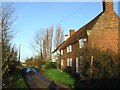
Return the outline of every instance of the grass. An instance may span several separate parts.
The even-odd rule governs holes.
[[[74,80],[68,73],[62,72],[57,69],[47,69],[44,71],[44,75],[45,75],[53,80],[62,84],[66,86],[69,86],[69,84],[74,84]]]
[[[24,80],[20,74],[16,80],[15,78],[15,82],[14,82],[17,88],[27,88],[26,84],[25,84]]]

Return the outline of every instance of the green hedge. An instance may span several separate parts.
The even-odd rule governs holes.
[[[3,87],[7,88],[5,87],[10,88],[27,88],[26,84],[25,83],[21,73],[19,69],[14,72],[9,74],[5,74],[3,77],[2,83],[6,86],[2,87],[5,88]]]

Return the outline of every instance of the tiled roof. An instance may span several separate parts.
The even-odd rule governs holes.
[[[63,49],[67,46],[76,42],[82,37],[84,38],[87,37],[87,30],[91,30],[96,23],[99,19],[99,18],[102,14],[104,12],[101,12],[101,13],[88,23],[81,28],[77,31],[64,42],[59,48],[59,49]]]

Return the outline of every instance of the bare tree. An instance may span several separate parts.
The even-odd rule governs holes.
[[[11,70],[11,68],[15,63],[16,60],[17,62],[17,50],[15,49],[15,45],[12,46],[11,41],[13,37],[14,33],[13,28],[15,19],[14,14],[14,8],[12,7],[12,3],[2,3],[0,7],[0,18],[1,16],[0,20],[1,18],[0,22],[1,20],[0,25],[2,42],[1,41],[2,47],[2,72],[3,74]]]
[[[56,48],[63,42],[64,38],[64,32],[62,31],[64,31],[60,25],[58,26],[57,26],[54,39],[54,48]]]
[[[52,45],[53,31],[53,27],[51,27],[47,29],[46,30],[45,36],[43,41],[44,43],[43,51],[44,53],[45,60],[51,60],[52,54]]]
[[[46,61],[47,60],[51,60],[52,52],[52,43],[53,31],[53,27],[50,27],[50,28],[43,30],[37,31],[34,38],[34,42],[33,42],[32,46],[35,50],[36,51],[37,51],[39,56],[40,56],[42,60]]]
[[[46,55],[47,60],[51,60],[52,52],[52,45],[53,31],[53,27],[51,27],[47,29],[46,32],[44,40],[44,44],[46,48],[45,47],[46,51],[45,49],[47,55],[47,57]]]
[[[40,57],[40,60],[43,61],[43,46],[44,48],[43,44],[44,46],[44,41],[43,40],[45,36],[45,33],[43,29],[40,30],[35,33],[34,40],[31,44],[32,48],[37,52]]]
[[[50,32],[50,36],[49,40],[50,38],[49,42],[50,40],[50,46],[49,44],[50,48],[50,60],[52,60],[52,47],[53,43],[52,45],[53,37],[53,27],[50,27],[49,34]]]
[[[55,33],[54,39],[53,43],[54,41],[54,49],[60,49],[58,48],[59,46],[59,45],[63,43],[64,39],[64,31],[61,27],[60,25],[58,26],[57,27]],[[53,57],[56,61],[57,63],[57,67],[59,67],[60,61],[60,54],[59,50],[56,50],[53,55]]]

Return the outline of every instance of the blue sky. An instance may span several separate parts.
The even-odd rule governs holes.
[[[102,12],[102,3],[100,2],[58,2],[37,2],[15,2],[14,1],[13,6],[16,10],[15,9],[15,13],[18,17],[15,23],[15,27],[17,32],[13,41],[13,43],[15,43],[18,49],[19,45],[21,45],[21,61],[23,61],[28,57],[34,56],[36,54],[32,48],[30,44],[31,43],[33,42],[33,38],[35,34],[35,32],[41,29],[48,28],[51,26],[55,27],[60,24],[64,30],[64,34],[68,34],[69,36],[69,30],[72,29],[78,30],[81,27],[87,23],[91,20],[101,12]],[[114,9],[117,14],[118,14],[118,2],[114,3]]]

